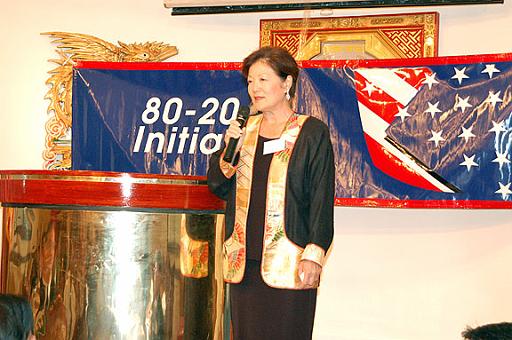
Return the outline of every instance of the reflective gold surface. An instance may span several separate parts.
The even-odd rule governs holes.
[[[89,182],[110,183],[133,184],[164,184],[187,185],[206,185],[208,181],[204,180],[187,178],[176,178],[179,176],[167,176],[170,178],[157,178],[153,176],[141,177],[135,177],[140,174],[120,173],[120,176],[113,176],[114,173],[110,172],[96,172],[96,175],[87,175],[81,174],[81,171],[60,171],[54,172],[49,175],[48,173],[36,174],[2,174],[0,170],[0,178],[10,180],[31,180],[62,181]]]
[[[1,285],[5,292],[26,295],[33,306],[37,339],[222,339],[223,284],[221,274],[216,271],[215,261],[220,258],[217,244],[223,240],[219,235],[223,220],[222,216],[211,214],[148,213],[128,211],[60,210],[32,207],[4,207],[4,236]],[[208,248],[207,257],[202,258],[203,273],[197,278],[184,276],[180,263],[188,260],[180,257],[180,242],[184,237],[200,242]],[[181,252],[181,257],[186,256],[187,252]]]

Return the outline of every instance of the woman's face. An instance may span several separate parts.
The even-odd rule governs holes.
[[[266,62],[260,60],[254,63],[249,69],[247,80],[248,82],[248,92],[254,108],[259,111],[264,112],[274,112],[280,109],[285,105],[288,106],[288,102],[285,97],[288,84],[286,79],[284,82]]]

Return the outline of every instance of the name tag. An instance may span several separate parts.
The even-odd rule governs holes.
[[[263,149],[263,154],[265,155],[281,151],[285,149],[285,140],[281,138],[277,139],[276,139],[264,142]]]

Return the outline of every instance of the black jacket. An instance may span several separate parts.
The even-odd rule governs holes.
[[[311,243],[315,244],[327,251],[332,241],[333,235],[333,216],[335,177],[334,156],[328,128],[323,122],[313,117],[309,117],[304,124],[295,144],[288,168],[285,205],[285,228],[287,237],[302,248]],[[234,225],[236,182],[236,174],[229,179],[225,177],[220,168],[219,159],[223,151],[222,149],[212,155],[207,175],[209,188],[216,195],[227,202],[225,215],[226,239],[232,234]]]

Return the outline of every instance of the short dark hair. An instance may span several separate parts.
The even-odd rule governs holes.
[[[292,84],[289,91],[290,96],[293,98],[295,94],[297,80],[299,72],[299,68],[294,58],[286,49],[279,47],[263,47],[253,52],[243,60],[241,71],[245,78],[247,79],[250,67],[259,60],[263,61],[270,66],[283,81],[290,75],[292,78]]]
[[[27,299],[24,297],[8,294],[0,294],[0,339],[5,340],[26,340],[33,332],[34,324],[32,310],[31,306]]]
[[[512,323],[506,322],[501,322],[503,323],[498,323],[483,325],[475,328],[467,327],[465,331],[462,332],[462,336],[467,340],[508,340],[512,339]]]

